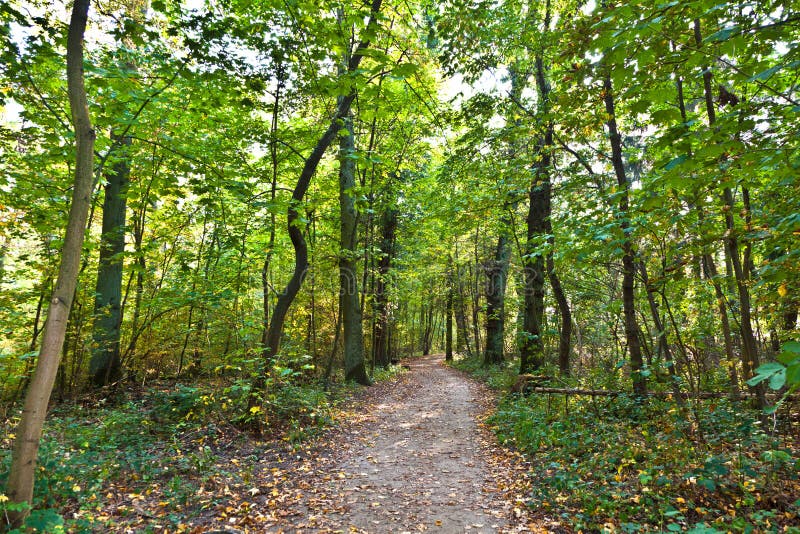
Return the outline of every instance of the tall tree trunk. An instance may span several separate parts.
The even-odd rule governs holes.
[[[610,74],[606,71],[603,82],[603,97],[608,118],[606,122],[612,150],[612,162],[619,188],[618,197],[618,213],[623,252],[622,263],[622,296],[626,343],[630,360],[634,395],[643,396],[647,394],[647,385],[646,378],[642,373],[644,365],[638,331],[635,304],[635,255],[631,238],[631,230],[629,208],[629,193],[630,185],[626,176],[623,158],[621,137],[618,131],[615,114],[615,107],[613,89]]]
[[[480,284],[480,261],[478,245],[479,245],[479,234],[480,226],[475,229],[474,246],[474,272],[471,277],[472,315],[472,324],[474,348],[476,356],[481,354],[481,347],[482,343],[480,333],[480,292],[479,288]]]
[[[544,362],[544,349],[542,337],[542,324],[544,317],[544,280],[546,274],[557,293],[556,298],[562,317],[562,325],[559,343],[559,366],[568,373],[569,341],[571,330],[571,319],[568,306],[552,264],[552,252],[551,197],[552,191],[550,179],[551,151],[553,144],[553,124],[549,119],[538,144],[538,161],[533,181],[529,190],[529,208],[527,220],[525,275],[525,294],[520,366],[520,373],[527,373],[538,369]],[[543,53],[540,49],[535,56],[535,78],[539,100],[537,114],[544,119],[549,115],[551,87],[547,76]],[[546,0],[543,21],[544,31],[549,33],[551,20],[551,2]],[[546,244],[550,247],[544,256],[540,249]],[[563,321],[565,313],[569,321]]]
[[[729,370],[729,380],[731,397],[736,399],[740,397],[733,341],[726,303],[726,298],[718,278],[716,265],[710,252],[704,247],[700,259],[701,269],[707,279],[711,282],[714,289],[718,312],[720,320],[727,363]],[[677,77],[676,82],[677,97],[682,123],[686,125],[688,121],[683,90],[683,82],[681,77]],[[702,224],[705,216],[701,205],[702,199],[697,195],[694,201],[690,203],[698,217],[698,221]],[[688,155],[691,156],[691,148],[688,148]]]
[[[455,262],[454,267],[456,297],[455,302],[456,338],[456,351],[460,352],[465,349],[468,356],[472,356],[473,354],[470,342],[470,338],[468,330],[466,308],[466,297],[464,293],[462,268]]]
[[[486,339],[484,357],[484,365],[500,364],[504,361],[505,319],[505,295],[510,257],[510,249],[507,230],[510,225],[509,217],[504,216],[500,222],[499,234],[493,262],[487,270],[486,300],[487,304],[486,315]]]
[[[344,116],[342,131],[348,132],[340,135],[339,172],[340,236],[340,253],[339,260],[341,301],[342,305],[345,379],[369,386],[371,382],[367,374],[365,364],[359,284],[356,267],[357,227],[357,212],[355,206],[355,145],[352,114]]]
[[[374,329],[374,358],[375,364],[385,368],[390,364],[389,339],[389,317],[388,278],[394,254],[394,247],[397,224],[397,212],[394,208],[388,207],[381,216],[381,232],[380,255],[378,262],[378,271],[375,286],[375,313],[377,317]]]
[[[547,180],[547,198],[545,204],[544,222],[548,245],[548,250],[545,262],[547,276],[556,301],[560,316],[558,362],[560,373],[564,376],[570,376],[570,361],[572,322],[571,310],[559,277],[555,269],[554,256],[554,246],[555,242],[551,219],[552,205],[552,187],[550,187],[550,149],[553,144],[553,123],[549,122],[545,133],[543,145],[543,157],[540,176],[543,181]],[[547,70],[542,53],[538,53],[535,58],[535,77],[539,100],[539,112],[546,117],[550,111],[550,101],[551,87],[547,74]],[[551,0],[545,0],[544,30],[550,32],[551,16]]]
[[[117,382],[121,376],[122,366],[120,350],[121,325],[123,316],[122,293],[127,202],[127,192],[130,179],[130,148],[133,140],[124,130],[120,133],[111,132],[112,148],[116,147],[114,156],[118,158],[107,175],[107,182],[104,188],[104,198],[99,260],[95,295],[92,354],[89,367],[91,384],[95,387],[103,387]],[[150,1],[144,0],[138,3],[131,3],[126,6],[127,16],[136,19],[145,16]],[[137,67],[131,62],[123,66],[135,72]],[[136,46],[126,38],[126,47]]]
[[[547,254],[546,261],[547,274],[560,315],[559,339],[558,360],[559,370],[562,376],[570,376],[570,362],[571,346],[572,324],[572,316],[569,304],[559,278],[555,269],[553,248],[554,244],[553,233],[549,219],[547,222],[547,232],[550,236],[550,249]]]
[[[454,293],[452,278],[452,272],[448,268],[447,279],[446,312],[445,341],[445,361],[453,361],[453,315]]]
[[[61,262],[55,288],[50,302],[35,374],[27,392],[13,447],[11,468],[5,492],[11,502],[31,504],[39,443],[50,397],[57,372],[70,310],[76,287],[81,255],[92,191],[93,175],[93,158],[95,135],[90,118],[83,74],[83,39],[87,22],[90,0],[74,0],[67,40],[67,71],[68,93],[76,142],[76,159],[74,185],[67,227],[61,255]],[[19,526],[30,511],[9,513],[7,518],[12,526]]]
[[[269,280],[271,264],[274,249],[276,233],[276,217],[274,209],[269,209],[270,231],[265,255],[261,271],[262,297],[262,335],[261,342],[264,359],[270,358],[267,342],[270,320],[270,285]],[[281,93],[285,83],[285,69],[280,62],[276,67],[276,76],[278,80],[272,111],[270,145],[271,177],[270,202],[273,208],[275,203],[277,190],[278,168],[277,135]]]
[[[112,171],[108,173],[104,193],[102,229],[95,297],[93,335],[93,346],[89,369],[91,382],[96,387],[102,387],[118,381],[121,375],[120,346],[120,338],[122,315],[121,308],[125,237],[125,225],[130,168],[128,151],[131,144],[131,138],[127,136],[121,138],[111,135],[122,146],[123,152],[117,155],[120,159],[113,164]]]

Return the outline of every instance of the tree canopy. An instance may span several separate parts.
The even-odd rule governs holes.
[[[638,401],[668,397],[681,412],[702,395],[731,398],[764,422],[800,384],[800,134],[800,4],[794,1],[478,1],[135,0],[91,2],[78,58],[74,13],[83,3],[13,0],[0,4],[0,338],[0,403],[11,426],[26,396],[61,403],[91,396],[113,402],[140,388],[168,383],[217,384],[219,407],[238,427],[260,434],[286,413],[288,390],[313,385],[326,389],[351,379],[364,384],[402,357],[446,351],[502,368],[510,364],[536,386],[632,394]],[[63,340],[49,347],[56,361],[50,386],[40,375],[59,305],[65,305]],[[13,475],[7,493],[16,502],[30,502],[31,495],[16,495]],[[82,197],[87,202],[85,222],[71,213]],[[78,117],[83,100],[89,117]]]

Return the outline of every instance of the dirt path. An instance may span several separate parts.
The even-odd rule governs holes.
[[[441,365],[442,355],[433,355],[410,361],[412,371],[377,397],[365,420],[341,429],[336,435],[333,457],[327,459],[325,468],[314,470],[298,485],[305,490],[297,501],[291,504],[273,531],[411,532],[428,531],[445,533],[519,531],[510,522],[512,507],[496,491],[499,486],[486,459],[488,452],[485,436],[476,423],[480,402],[487,394],[482,387],[455,371]]]

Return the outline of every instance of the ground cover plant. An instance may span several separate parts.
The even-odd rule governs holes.
[[[759,413],[744,403],[721,399],[690,401],[684,409],[673,399],[652,398],[640,403],[629,395],[610,397],[567,396],[533,392],[529,394],[508,393],[516,375],[501,368],[487,369],[479,361],[462,359],[454,365],[475,374],[504,393],[493,415],[487,421],[503,444],[523,452],[530,463],[530,482],[526,505],[533,509],[555,513],[578,531],[797,532],[800,527],[800,461],[797,438],[798,426],[796,406],[785,406],[768,420],[768,429],[761,424]]]

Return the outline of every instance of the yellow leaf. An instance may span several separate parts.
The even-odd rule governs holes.
[[[81,491],[81,487],[77,484],[72,487],[72,491],[76,492],[80,492]]]
[[[786,282],[784,282],[779,287],[777,291],[780,296],[781,297],[785,297],[788,293]]]
[[[261,407],[259,406],[254,406],[250,408],[250,413],[254,415],[260,412],[261,411]]]

